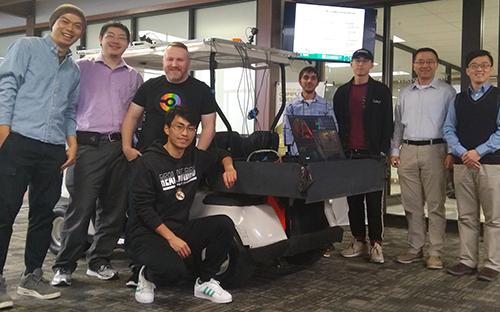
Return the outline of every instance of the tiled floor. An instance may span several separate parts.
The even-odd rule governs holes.
[[[458,311],[500,311],[500,282],[489,283],[478,281],[474,276],[454,277],[441,270],[434,271],[428,270],[420,263],[405,265],[394,262],[394,258],[406,249],[404,219],[391,216],[387,216],[384,249],[386,264],[370,264],[365,257],[349,259],[339,257],[339,250],[346,247],[350,238],[349,229],[345,227],[344,242],[336,245],[337,249],[330,258],[324,258],[310,267],[288,267],[279,269],[270,265],[261,265],[246,286],[230,290],[235,301],[231,304],[221,305],[194,298],[192,292],[194,276],[188,276],[179,285],[157,289],[155,302],[149,305],[139,304],[134,299],[134,290],[124,286],[129,273],[125,253],[119,249],[114,253],[112,262],[120,274],[120,279],[112,281],[102,281],[85,275],[86,264],[82,259],[79,263],[79,268],[75,271],[73,286],[61,289],[62,298],[48,301],[16,295],[16,289],[20,274],[23,269],[23,252],[26,227],[27,209],[23,208],[16,222],[6,267],[4,272],[8,285],[7,291],[14,299],[14,311],[212,311],[246,311],[250,312],[309,311],[321,312],[336,311]],[[453,265],[458,258],[458,234],[450,232],[447,237],[444,259],[445,266]],[[47,278],[53,277],[50,268],[55,258],[49,253],[44,266]]]

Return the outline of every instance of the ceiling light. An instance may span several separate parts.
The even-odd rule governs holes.
[[[394,71],[393,74],[393,76],[399,76],[410,75],[410,73],[403,71]],[[373,72],[375,73],[370,73],[370,76],[375,77],[380,77],[382,76],[382,72]]]
[[[405,40],[395,35],[393,37],[393,41],[394,43],[398,43],[405,42]]]
[[[350,67],[350,63],[331,62],[327,63],[324,65],[330,68],[339,68]]]

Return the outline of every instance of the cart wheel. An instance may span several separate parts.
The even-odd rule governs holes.
[[[242,244],[238,235],[236,234],[235,236],[226,260],[222,265],[220,270],[217,274],[216,279],[225,287],[237,287],[246,283],[253,274],[256,268],[256,264],[246,252],[245,248]]]
[[[56,206],[54,209],[55,218],[53,221],[53,225],[51,233],[51,240],[49,249],[53,254],[57,255],[60,249],[61,245],[61,234],[64,222],[65,207]]]
[[[54,209],[55,218],[53,221],[53,225],[51,233],[51,240],[50,244],[49,249],[53,254],[57,255],[61,247],[61,234],[64,222],[64,218],[66,209],[66,207],[62,206],[56,206]],[[93,241],[93,235],[88,234],[86,243],[84,249],[85,253],[90,247]]]
[[[323,257],[324,253],[324,249],[315,249],[306,252],[291,256],[284,257],[289,264],[298,265],[311,265],[315,263],[321,259]]]

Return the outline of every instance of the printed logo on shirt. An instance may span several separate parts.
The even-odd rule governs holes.
[[[176,171],[171,171],[159,174],[159,178],[163,191],[171,190],[179,186],[181,186],[197,180],[195,166],[181,168],[174,170]]]
[[[177,94],[173,93],[168,93],[163,95],[160,99],[160,107],[166,112],[167,112],[172,108],[177,105],[181,105],[181,99]]]
[[[381,100],[372,99],[372,102],[375,104],[380,104],[381,102]]]

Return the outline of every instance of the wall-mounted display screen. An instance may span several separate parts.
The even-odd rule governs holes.
[[[375,45],[376,17],[377,11],[372,9],[351,8],[325,5],[320,5],[286,2],[283,29],[283,49],[301,54],[298,58],[316,60],[346,62],[350,62],[353,52],[363,47],[373,52]]]

